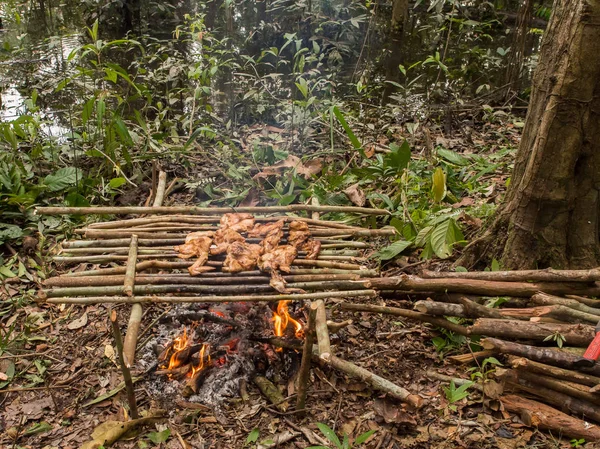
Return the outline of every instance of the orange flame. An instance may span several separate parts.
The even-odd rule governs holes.
[[[283,300],[278,303],[277,311],[273,313],[274,332],[276,336],[284,336],[285,331],[290,324],[294,327],[295,335],[298,339],[302,337],[303,329],[303,324],[295,320],[289,315],[288,306],[289,300]]]
[[[199,363],[195,366],[193,366],[189,374],[191,378],[198,372],[204,369],[205,365],[210,364],[211,360],[209,352],[208,354],[209,348],[209,343],[204,343],[199,353]],[[205,354],[206,356],[206,362],[205,359]]]
[[[169,363],[167,368],[172,369],[176,368],[180,366],[181,362],[177,356],[177,355],[187,347],[189,343],[187,333],[187,328],[185,328],[182,336],[175,338],[170,349],[174,351],[170,358]]]

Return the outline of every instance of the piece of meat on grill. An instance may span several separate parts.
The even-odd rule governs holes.
[[[280,293],[286,294],[299,293],[305,293],[305,291],[301,289],[297,288],[286,288],[287,283],[280,272],[277,270],[273,270],[271,273],[270,286],[272,287]]]
[[[231,228],[223,228],[216,231],[215,233],[213,242],[216,247],[211,248],[210,253],[211,255],[215,255],[222,254],[226,252],[230,244],[237,241],[241,242],[245,241],[244,237],[236,231]]]
[[[297,256],[297,250],[294,246],[288,245],[282,245],[262,255],[258,263],[258,266],[261,271],[272,272],[279,269],[284,272],[289,273],[291,269],[291,264]]]
[[[302,245],[302,250],[307,252],[306,259],[310,259],[313,260],[317,259],[321,249],[321,241],[317,240],[310,239]]]
[[[256,267],[262,250],[261,246],[257,244],[250,244],[243,242],[234,242],[227,248],[227,255],[223,265],[222,272],[232,272],[251,271]]]
[[[296,220],[289,223],[289,231],[288,244],[293,246],[299,249],[311,236],[309,228],[306,222]]]
[[[220,224],[222,229],[230,228],[231,229],[238,232],[247,232],[251,230],[254,226],[255,222],[254,216],[250,214],[246,213],[229,213],[223,215],[220,220]]]
[[[278,230],[282,229],[286,220],[287,219],[283,218],[275,222],[267,223],[264,224],[256,223],[253,228],[248,234],[249,237],[257,237],[264,236],[270,233],[274,230]]]
[[[277,248],[280,242],[283,237],[283,230],[280,226],[280,228],[274,228],[267,233],[263,240],[260,244],[262,248],[262,254],[267,253],[272,251]]]
[[[191,276],[196,276],[210,271],[214,271],[215,269],[214,267],[210,266],[205,266],[206,260],[201,258],[198,258],[194,264],[192,266],[188,267],[188,272],[189,272]]]
[[[205,258],[203,263],[205,263],[208,258],[208,253],[213,240],[214,232],[210,231],[202,231],[200,232],[194,232],[188,235],[183,245],[175,246],[174,250],[179,253],[178,258],[187,259],[194,257]]]

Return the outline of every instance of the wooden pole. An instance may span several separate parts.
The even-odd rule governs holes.
[[[566,369],[530,360],[526,358],[509,355],[508,360],[512,368],[522,371],[522,370],[537,374],[548,376],[558,379],[574,382],[591,387],[595,387],[596,385],[600,385],[600,377],[576,371]]]
[[[472,335],[529,340],[545,341],[546,338],[558,334],[562,335],[568,345],[577,346],[587,346],[593,339],[595,335],[595,330],[593,326],[581,324],[564,324],[542,323],[534,323],[529,321],[507,320],[483,318],[476,320],[469,330]]]
[[[457,293],[482,295],[487,296],[508,296],[529,297],[541,291],[557,295],[570,294],[600,296],[600,288],[596,286],[589,286],[585,284],[574,282],[567,283],[549,282],[530,283],[526,282],[506,282],[451,278],[439,279],[425,279],[409,275],[403,275],[399,277],[380,278],[371,280],[369,287],[380,290],[405,291],[444,293],[449,291]]]
[[[127,207],[39,207],[35,209],[35,214],[42,215],[112,215],[167,214],[211,215],[229,213],[261,213],[294,212],[301,211],[326,213],[330,212],[337,213],[350,213],[370,215],[392,215],[388,210],[359,207],[345,206],[317,206],[301,204],[296,204],[285,206],[241,207],[209,207],[205,208],[196,206],[144,207],[133,206]]]
[[[317,302],[313,302],[310,308],[307,323],[305,330],[305,336],[301,364],[298,376],[298,386],[296,406],[296,410],[300,411],[305,409],[306,398],[307,394],[309,381],[312,355],[315,336],[315,329],[317,310]]]
[[[386,393],[393,397],[409,404],[419,409],[423,404],[423,400],[420,396],[412,394],[407,390],[369,371],[352,363],[337,357],[330,353],[324,353],[319,356],[320,360],[324,361],[328,365],[351,376],[369,384],[375,389]]]
[[[585,304],[575,299],[565,298],[544,293],[537,293],[531,297],[531,301],[535,304],[540,305],[562,305],[589,314],[600,316],[600,309]],[[590,300],[595,301],[600,304],[600,301],[596,300]],[[600,321],[600,317],[596,319]]]
[[[543,430],[549,430],[554,432],[558,435],[563,435],[574,438],[582,438],[589,442],[600,441],[600,429],[596,426],[591,426],[587,423],[579,419],[575,418],[545,404],[515,395],[504,395],[500,399],[506,410],[519,414],[522,421],[527,425],[531,427],[537,427]]]
[[[317,339],[318,349],[319,356],[322,357],[326,354],[332,354],[331,346],[327,324],[326,312],[325,307],[323,300],[318,300],[315,302],[316,314],[316,323],[315,330]],[[312,311],[312,304],[311,309]]]
[[[469,330],[465,327],[451,322],[443,318],[435,317],[410,310],[392,307],[388,307],[364,304],[341,303],[340,306],[342,310],[358,311],[389,314],[394,315],[429,323],[446,329],[461,335],[469,336]]]
[[[118,356],[124,379],[131,416],[134,419],[138,419],[139,415],[138,414],[134,388],[130,371],[124,360],[122,338],[117,319],[117,313],[113,309],[110,313],[110,318]]]
[[[128,368],[134,364],[138,333],[140,328],[143,311],[141,304],[135,302],[132,307],[126,335],[124,341],[124,357],[125,363]],[[134,295],[135,278],[137,258],[137,235],[132,235],[129,257],[127,263],[123,289],[123,294],[130,297]]]
[[[298,300],[332,298],[365,297],[373,297],[377,296],[377,292],[373,290],[358,290],[354,291],[330,292],[320,292],[301,294],[267,295],[262,295],[204,296],[200,295],[192,296],[142,296],[133,298],[125,296],[76,297],[58,298],[48,298],[45,303],[56,304],[129,304],[137,302],[144,303],[181,303],[212,302],[216,303],[231,302],[270,302],[284,300]]]
[[[490,281],[525,282],[533,281],[550,282],[583,282],[587,283],[600,281],[600,269],[596,268],[587,270],[556,270],[548,267],[548,269],[538,270],[506,271],[466,272],[439,272],[424,270],[421,275],[423,278],[434,279],[444,278],[461,279],[470,279]]]

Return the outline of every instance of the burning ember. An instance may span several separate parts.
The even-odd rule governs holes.
[[[288,326],[289,325],[293,326],[296,338],[303,338],[303,325],[290,316],[288,309],[289,300],[283,300],[278,303],[277,310],[273,312],[273,319],[275,336],[283,337]],[[277,351],[281,351],[280,347]]]

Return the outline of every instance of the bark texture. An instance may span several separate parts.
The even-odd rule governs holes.
[[[600,259],[598,228],[600,173],[600,48],[600,2],[593,0],[557,0],[554,4],[552,17],[542,43],[538,66],[534,75],[530,106],[508,193],[495,221],[481,239],[474,241],[466,251],[462,263],[472,265],[501,253],[503,265],[509,269],[544,268],[584,268],[597,266]]]

